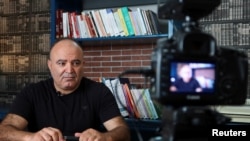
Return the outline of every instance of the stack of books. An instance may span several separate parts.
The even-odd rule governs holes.
[[[86,11],[82,11],[81,13],[64,11],[59,8],[56,12],[56,38],[68,37],[73,38],[83,38],[106,37],[129,36],[147,35],[151,35],[160,34],[159,25],[159,21],[156,13],[151,10],[144,10],[140,8],[136,8],[135,10],[131,10],[130,8],[126,7],[121,7],[119,8],[111,8],[90,10]]]
[[[128,117],[140,119],[159,119],[160,117],[160,107],[151,99],[149,89],[144,89],[130,88],[130,86],[129,81],[123,82],[121,82],[119,78],[114,79],[106,78],[102,77],[101,79],[100,77],[100,82],[105,84],[110,90],[113,94],[116,99],[116,101],[120,110],[122,116],[124,117]]]

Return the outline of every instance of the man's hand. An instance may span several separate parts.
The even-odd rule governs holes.
[[[66,141],[63,138],[63,136],[60,130],[59,130],[55,128],[49,127],[45,128],[43,128],[43,129],[35,133],[29,134],[27,138],[28,138],[28,141]]]
[[[75,133],[75,137],[79,138],[79,141],[130,141],[130,135],[129,128],[122,117],[121,116],[117,116],[105,122],[104,123],[104,127],[105,127],[107,131],[105,132],[100,132],[94,129],[88,129],[82,132],[77,132]]]
[[[99,131],[92,129],[88,129],[86,130],[81,133],[75,133],[75,137],[78,137],[79,139],[79,141],[109,141],[111,137],[108,136],[104,133],[99,132]]]

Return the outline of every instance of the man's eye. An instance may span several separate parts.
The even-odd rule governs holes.
[[[58,62],[56,63],[60,66],[64,66],[66,64],[63,62]]]
[[[74,66],[79,66],[81,62],[79,61],[75,61],[71,64]]]

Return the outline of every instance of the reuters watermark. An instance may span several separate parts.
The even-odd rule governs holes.
[[[243,137],[247,136],[247,131],[243,130],[242,131],[240,130],[232,130],[234,129],[226,130],[214,129],[213,128],[211,133],[213,134],[210,136],[214,137],[214,136],[218,137],[220,136],[224,137],[222,136],[229,137]]]

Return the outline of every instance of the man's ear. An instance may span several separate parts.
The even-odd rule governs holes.
[[[52,63],[50,59],[48,59],[47,64],[50,71],[51,69],[51,65]]]

